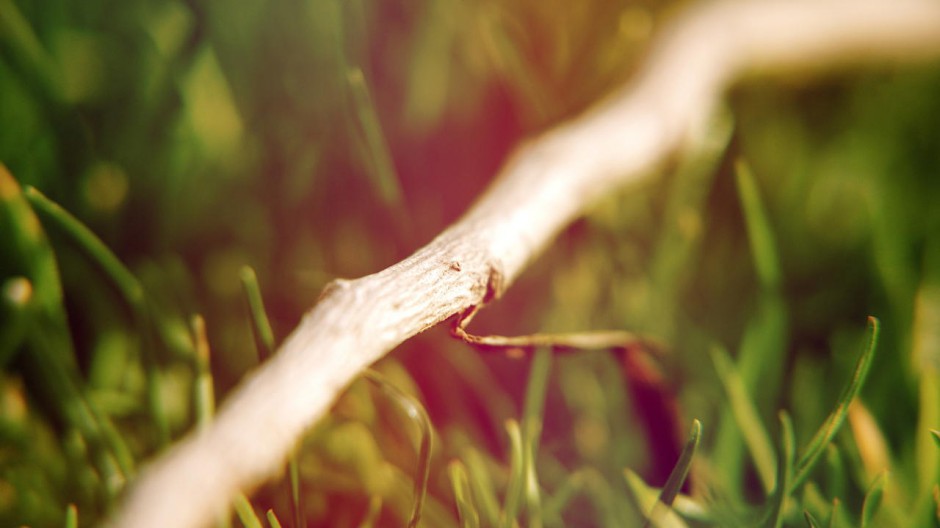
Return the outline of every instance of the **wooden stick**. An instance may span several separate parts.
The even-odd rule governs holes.
[[[339,393],[368,366],[409,337],[469,308],[497,298],[527,264],[559,231],[603,195],[653,172],[664,160],[680,151],[688,134],[704,124],[730,83],[752,74],[810,73],[844,64],[921,59],[940,55],[940,3],[932,0],[749,0],[736,2],[705,3],[681,16],[663,33],[636,79],[579,117],[519,146],[488,190],[461,219],[412,256],[380,272],[359,279],[333,281],[273,358],[251,374],[231,393],[209,429],[192,432],[143,470],[111,522],[114,526],[186,528],[206,525],[229,507],[230,500],[237,492],[250,490],[277,472],[303,433],[324,416]]]

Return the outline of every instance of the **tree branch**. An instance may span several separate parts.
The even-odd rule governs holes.
[[[378,273],[355,280],[335,280],[273,358],[247,377],[227,400],[209,429],[191,433],[144,470],[112,520],[113,525],[140,527],[193,527],[205,525],[227,508],[233,494],[251,489],[276,473],[302,434],[327,413],[336,396],[364,369],[406,339],[458,313],[497,297],[555,234],[600,197],[653,171],[666,159],[680,150],[687,136],[706,121],[730,83],[752,74],[804,73],[852,63],[907,60],[940,56],[940,4],[930,0],[770,0],[762,1],[706,3],[685,13],[664,32],[636,79],[582,115],[519,147],[486,193],[459,221],[409,258]]]

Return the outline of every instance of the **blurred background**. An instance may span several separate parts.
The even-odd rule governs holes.
[[[684,6],[660,1],[247,0],[233,4],[214,0],[0,1],[0,314],[0,524],[43,526],[94,525],[112,508],[139,465],[203,419],[260,357],[242,285],[245,265],[255,270],[276,340],[284,339],[330,279],[371,274],[407,256],[456,219],[489,183],[514,144],[577,113],[632,75],[657,30]],[[864,344],[866,315],[881,319],[878,351],[861,395],[806,485],[794,491],[781,515],[787,524],[803,526],[803,512],[857,526],[874,481],[885,493],[871,514],[876,526],[936,526],[940,450],[929,432],[940,426],[940,66],[933,64],[833,72],[815,78],[756,79],[741,85],[692,149],[643,184],[607,198],[566,230],[501,299],[474,321],[476,333],[518,334],[620,328],[655,337],[662,349],[572,353],[554,357],[545,375],[543,430],[535,456],[542,510],[520,510],[518,523],[553,526],[624,526],[643,522],[640,486],[622,473],[627,467],[653,488],[664,485],[694,417],[705,426],[686,491],[699,514],[684,512],[690,525],[753,525],[768,508],[766,448],[780,450],[779,408],[792,416],[798,456],[838,402]],[[435,428],[425,526],[459,525],[451,460],[465,468],[481,524],[515,513],[503,500],[515,480],[505,422],[522,414],[532,360],[475,352],[437,327],[406,343],[376,366],[390,382],[421,401]],[[409,515],[418,434],[384,392],[357,381],[297,450],[297,484],[274,480],[249,498],[260,518],[270,509],[284,526],[401,526]],[[742,420],[741,405],[754,409],[753,421]]]

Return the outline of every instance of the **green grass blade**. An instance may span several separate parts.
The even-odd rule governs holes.
[[[58,103],[63,99],[62,71],[55,59],[46,49],[27,19],[17,7],[17,3],[11,0],[0,0],[0,47],[6,51],[25,76],[41,88],[44,96]]]
[[[363,158],[369,162],[368,173],[379,195],[387,205],[400,205],[402,192],[391,156],[371,94],[361,69],[353,67],[347,70],[347,83],[352,97],[354,116],[358,132],[361,136],[363,151]]]
[[[791,491],[797,489],[808,477],[818,459],[844,422],[851,402],[858,394],[862,387],[873,360],[879,335],[880,324],[877,318],[869,316],[868,321],[867,332],[868,336],[867,345],[860,355],[850,380],[839,399],[835,408],[811,440],[796,466],[796,473],[791,486]]]
[[[417,465],[414,476],[414,485],[413,489],[414,503],[408,526],[410,528],[416,527],[420,519],[426,495],[430,469],[431,448],[432,436],[431,422],[423,406],[416,399],[397,388],[374,370],[369,370],[364,373],[364,377],[378,386],[403,410],[406,415],[418,428],[420,432],[420,442],[417,459]]]
[[[264,528],[260,520],[257,516],[247,497],[243,494],[239,493],[234,500],[234,507],[241,523],[246,528]]]
[[[769,494],[775,488],[775,461],[776,457],[768,432],[760,419],[759,414],[748,394],[747,389],[732,360],[723,348],[716,346],[711,349],[712,361],[729,400],[731,412],[738,427],[742,434],[749,452],[753,460],[765,493]]]
[[[779,289],[782,276],[776,246],[775,237],[765,210],[762,204],[757,184],[748,164],[743,160],[738,160],[735,164],[736,182],[742,206],[753,258],[759,281],[764,290],[775,291]]]
[[[283,528],[279,520],[273,510],[269,509],[266,513],[266,517],[268,521],[270,528]]]
[[[834,444],[831,443],[826,446],[826,450],[824,466],[824,488],[828,497],[842,497],[846,496],[846,485],[848,481],[846,468],[839,448]]]
[[[525,472],[522,436],[519,424],[516,420],[509,419],[505,425],[510,442],[510,473],[501,516],[501,527],[506,528],[513,528],[519,511],[525,482]]]
[[[789,319],[786,304],[781,296],[782,274],[776,239],[754,175],[744,160],[738,160],[735,165],[736,183],[752,259],[759,286],[756,309],[749,318],[739,345],[736,363],[738,373],[755,408],[765,415],[770,415],[774,401],[779,397],[781,375],[785,367],[786,350],[785,345],[788,340]],[[722,414],[718,427],[713,459],[727,469],[724,473],[735,478],[742,474],[743,455],[742,436],[734,426],[736,419],[732,411],[728,410]],[[764,434],[766,442],[755,443],[753,434],[747,447],[752,452],[758,448],[756,464],[766,493],[771,487],[775,455],[758,446],[772,446],[768,436]],[[728,490],[739,490],[738,482],[725,482]]]
[[[473,448],[466,448],[463,458],[466,464],[472,492],[477,501],[478,507],[481,514],[481,525],[486,526],[498,526],[500,522],[500,508],[495,487],[486,465],[486,461],[481,453]]]
[[[642,512],[652,512],[656,507],[659,500],[659,493],[647,485],[639,475],[628,468],[624,470],[624,477],[638,509]],[[682,519],[673,509],[667,507],[664,514],[653,520],[652,515],[644,515],[649,522],[656,528],[687,528],[687,524]]]
[[[804,519],[806,523],[809,528],[821,528],[821,525],[815,518],[808,510],[804,510],[803,515],[804,513]]]
[[[885,471],[877,476],[867,491],[863,502],[862,511],[860,522],[860,528],[864,528],[871,525],[871,522],[881,505],[887,480],[887,472]]]
[[[250,266],[244,266],[240,271],[240,277],[252,322],[252,328],[258,347],[259,358],[262,362],[274,354],[275,340],[271,325],[265,309],[256,273]]]
[[[103,272],[132,307],[139,306],[144,300],[144,292],[139,282],[136,278],[92,231],[71,214],[35,188],[27,186],[24,190],[24,194],[30,204],[41,218],[52,223],[72,240],[82,249]]]
[[[645,527],[650,527],[654,525],[659,525],[676,498],[689,472],[694,455],[699,443],[702,429],[701,422],[695,418],[692,425],[689,438],[681,453],[678,461],[671,472],[657,500],[649,514]]]
[[[790,482],[793,474],[794,446],[795,441],[791,419],[785,411],[781,411],[779,415],[781,430],[781,446],[778,457],[776,484],[775,490],[770,500],[769,509],[769,516],[765,526],[780,528],[783,524],[783,518],[784,506],[791,489]]]
[[[65,524],[64,522],[65,528],[78,528],[78,513],[77,508],[75,504],[69,504],[66,509]]]
[[[291,496],[291,509],[293,518],[296,526],[306,526],[305,515],[302,500],[299,466],[296,453],[292,453],[288,460],[288,467],[289,481]]]
[[[820,526],[823,526],[821,519],[829,517],[823,514],[828,511],[831,506],[831,502],[823,493],[815,481],[809,481],[801,490],[799,503],[801,508],[808,511],[814,518]]]
[[[116,498],[124,484],[126,479],[133,475],[135,463],[133,455],[124,437],[114,424],[92,399],[86,399],[88,412],[92,414],[108,447],[116,465],[115,469],[120,471],[114,475],[117,480],[110,481],[112,487],[112,498]]]
[[[255,271],[249,266],[244,266],[240,271],[240,276],[252,324],[252,329],[258,349],[259,361],[263,362],[274,354],[276,344],[273,331],[266,311]],[[292,515],[295,526],[306,526],[301,494],[298,463],[296,455],[292,454],[288,459],[288,469]]]
[[[918,502],[916,518],[924,523],[928,519],[939,519],[932,496],[932,489],[940,480],[940,432],[931,430],[940,426],[940,346],[935,345],[940,339],[940,264],[940,237],[931,236],[928,241],[923,264],[925,275],[917,289],[914,299],[913,325],[911,329],[912,353],[912,372],[916,376],[918,388],[917,420],[914,445],[914,458],[917,462]]]
[[[535,441],[531,439],[525,442],[524,450],[525,484],[526,510],[530,528],[542,528],[543,524],[543,514],[541,494],[535,463],[537,446]]]
[[[541,497],[536,468],[537,451],[541,433],[545,397],[553,359],[551,350],[547,348],[541,348],[535,352],[530,369],[523,408],[522,427],[524,455],[523,465],[525,469],[525,494],[530,528],[542,528],[542,512]]]
[[[841,501],[836,497],[832,502],[832,508],[827,526],[830,528],[839,528],[845,526],[849,526],[845,519],[846,515]]]
[[[193,387],[194,392],[193,397],[197,427],[203,430],[207,428],[211,422],[215,411],[215,403],[213,382],[210,364],[210,349],[206,333],[205,322],[202,316],[197,314],[192,317],[191,326],[195,348],[195,363],[196,377]]]
[[[458,517],[461,528],[478,528],[480,524],[479,514],[474,504],[470,489],[466,470],[462,463],[456,460],[448,463],[448,474],[452,487],[457,507]]]
[[[551,369],[553,356],[551,350],[547,348],[540,348],[534,355],[530,369],[525,395],[522,420],[524,424],[532,424],[523,429],[524,434],[533,436],[532,440],[537,441],[540,432],[549,374]]]
[[[623,474],[628,487],[639,511],[643,512],[644,518],[649,519],[647,512],[651,512],[655,506],[659,495],[654,489],[647,485],[645,481],[637,474],[629,468],[625,468]]]

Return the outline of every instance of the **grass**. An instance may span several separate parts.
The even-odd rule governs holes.
[[[669,476],[652,509],[647,515],[647,520],[644,526],[648,527],[654,524],[661,525],[669,509],[673,504],[690,470],[693,457],[698,446],[701,435],[702,427],[700,421],[694,420],[692,426],[689,439],[684,448],[678,461]]]
[[[307,432],[281,477],[237,501],[218,526],[690,526],[937,526],[940,472],[940,351],[936,348],[940,297],[940,182],[940,126],[936,64],[902,72],[850,74],[784,87],[757,82],[741,87],[688,153],[646,186],[608,198],[563,234],[501,300],[479,314],[475,333],[588,335],[610,327],[660,338],[660,350],[555,352],[545,347],[523,357],[480,353],[434,329],[406,343],[347,389],[328,418]],[[509,2],[499,8],[435,0],[402,12],[381,2],[256,3],[257,9],[130,0],[115,8],[93,0],[78,10],[65,4],[0,1],[0,148],[0,525],[92,527],[107,517],[141,464],[189,430],[210,424],[215,405],[250,368],[269,357],[330,278],[367,274],[399,260],[442,229],[475,197],[519,137],[573,114],[631,68],[647,37],[622,32],[620,10]],[[658,20],[662,7],[628,15]]]

